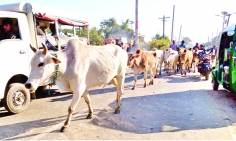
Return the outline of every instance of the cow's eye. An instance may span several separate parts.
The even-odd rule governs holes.
[[[44,65],[44,63],[40,63],[39,65],[38,63],[38,67],[40,67]]]

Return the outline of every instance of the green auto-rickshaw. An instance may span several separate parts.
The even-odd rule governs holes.
[[[236,31],[236,23],[232,25],[227,27],[222,30],[219,36],[218,48],[217,49],[216,60],[215,67],[212,72],[212,84],[213,90],[218,90],[219,86],[219,84],[223,85],[223,87],[233,93],[236,93]]]

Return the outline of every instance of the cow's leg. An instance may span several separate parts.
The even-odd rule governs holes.
[[[91,119],[93,115],[93,109],[92,109],[90,97],[87,90],[86,89],[83,95],[84,99],[87,104],[88,108],[88,114],[86,118],[87,119]]]
[[[76,106],[77,106],[80,99],[82,95],[85,91],[85,87],[81,86],[78,86],[74,87],[79,89],[75,89],[74,88],[73,93],[72,101],[68,109],[68,115],[63,127],[61,128],[61,132],[64,132],[65,128],[71,127],[70,126],[70,122],[72,115],[75,110]]]
[[[153,76],[155,69],[156,68],[154,68],[150,70],[150,81],[149,85],[153,85],[154,83],[154,74]]]
[[[155,70],[155,72],[154,75],[155,73],[154,78],[157,78],[158,69],[159,65],[158,64]]]
[[[190,74],[191,63],[189,61],[188,69]]]
[[[169,66],[169,70],[168,75],[170,76],[172,72],[173,65],[172,64]]]
[[[177,64],[174,64],[174,71],[176,75],[177,72]]]
[[[145,69],[144,74],[144,89],[146,86],[147,73],[148,72],[147,69]]]
[[[185,64],[182,64],[181,70],[182,68],[181,74],[182,76],[185,72]]]
[[[116,105],[115,112],[113,113],[118,114],[120,113],[121,98],[121,95],[125,94],[124,93],[124,86],[125,76],[125,72],[124,74],[120,76],[116,76],[117,82],[117,88],[116,86],[117,90]]]
[[[139,75],[134,72],[134,85],[132,89],[133,91],[136,87],[137,75]]]
[[[111,81],[112,84],[116,87],[117,87],[117,82],[116,78],[113,78]]]
[[[162,63],[160,63],[159,70],[159,75],[161,75],[161,73]]]
[[[194,73],[195,73],[195,69],[196,63],[194,60],[192,64],[193,72]]]

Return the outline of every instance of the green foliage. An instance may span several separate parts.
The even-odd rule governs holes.
[[[122,34],[131,35],[132,36],[134,31],[130,28],[129,29],[129,24],[130,24],[134,23],[128,19],[124,22],[123,21],[122,25],[117,24],[116,20],[115,18],[111,18],[107,20],[104,20],[100,23],[101,29],[99,29],[98,33],[104,37],[105,38],[109,38],[110,36],[110,35],[118,34]]]
[[[164,37],[158,33],[156,33],[156,34],[153,38],[152,36],[152,40],[158,40],[163,38],[170,41],[169,37],[165,35],[164,36]]]
[[[155,48],[159,50],[163,50],[167,48],[169,48],[170,44],[170,43],[169,39],[161,38],[163,39],[156,40],[152,40],[150,43],[150,50],[153,50]]]
[[[102,39],[101,34],[100,36],[96,28],[97,27],[93,27],[90,31],[89,36],[90,34],[90,44],[93,45],[102,45],[103,41],[103,37]]]

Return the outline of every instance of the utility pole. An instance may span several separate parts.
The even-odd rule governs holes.
[[[227,25],[228,27],[229,21],[231,14],[226,15],[228,16]]]
[[[172,25],[171,38],[171,43],[173,39],[173,32],[174,20],[174,16],[175,8],[175,4],[173,7],[173,14],[172,21]]]
[[[169,18],[171,17],[165,17],[163,14],[163,18],[158,18],[161,19],[162,19],[163,23],[163,37],[164,39],[164,35],[165,23],[166,20],[164,19]]]
[[[180,28],[179,39],[178,44],[180,44],[180,39],[182,27],[182,24]]]
[[[135,40],[138,45],[138,0],[136,0],[135,6],[136,4],[135,11]]]

